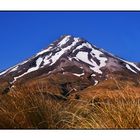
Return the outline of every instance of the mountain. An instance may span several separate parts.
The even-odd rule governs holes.
[[[134,63],[139,67],[140,67],[140,63]]]
[[[49,84],[52,83],[51,87],[52,86],[58,86],[64,94],[68,94],[71,90],[75,90],[75,91],[83,89],[91,85],[95,86],[102,81],[109,79],[113,76],[118,77],[122,79],[127,79],[135,81],[139,77],[140,73],[140,64],[127,61],[123,59],[109,53],[102,49],[100,49],[90,43],[84,39],[78,37],[74,37],[70,35],[64,35],[57,40],[51,44],[45,49],[41,51],[32,57],[23,62],[16,65],[0,73],[0,83],[5,87],[13,87],[17,85],[28,83],[35,81],[39,82],[39,80],[42,81],[42,80]]]

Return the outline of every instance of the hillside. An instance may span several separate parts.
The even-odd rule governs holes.
[[[58,93],[64,95],[68,95],[72,91],[79,91],[84,89],[90,86],[97,86],[100,82],[105,81],[114,77],[118,79],[132,81],[137,84],[139,83],[140,71],[139,63],[135,63],[127,61],[114,55],[109,53],[102,49],[100,49],[90,43],[84,39],[78,37],[74,37],[70,35],[66,35],[61,37],[55,41],[46,48],[30,58],[0,73],[1,92],[4,93],[10,92],[11,88],[16,88],[16,86],[20,86],[24,84],[27,85],[38,83],[40,83],[46,86],[50,86],[50,88],[56,90],[50,91],[57,95],[57,91]]]
[[[56,40],[45,49],[39,52],[30,58],[0,73],[0,128],[16,128],[21,129],[32,128],[37,129],[41,128],[50,129],[133,129],[139,129],[140,127],[140,63],[129,62],[93,45],[84,39],[78,37],[74,37],[70,35],[65,35]]]

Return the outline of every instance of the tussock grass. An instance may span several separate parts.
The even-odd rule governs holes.
[[[140,99],[129,94],[130,89],[120,90],[117,96],[109,94],[109,90],[105,98],[97,97],[97,96],[90,100],[83,100],[67,99],[66,101],[62,100],[58,100],[54,98],[48,93],[41,90],[33,90],[24,87],[17,90],[13,90],[10,94],[0,96],[0,128],[16,128],[23,129],[28,128],[39,129],[43,128],[48,129],[136,129],[140,128]]]

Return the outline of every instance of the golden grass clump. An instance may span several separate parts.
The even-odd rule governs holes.
[[[9,94],[1,95],[0,98],[0,128],[11,129],[9,128],[18,129],[76,129],[136,129],[140,128],[140,101],[139,97],[134,96],[138,94],[130,94],[130,88],[123,89],[117,90],[117,98],[115,94],[109,94],[113,92],[111,91],[107,92],[104,98],[101,96],[93,96],[93,98],[89,100],[80,99],[70,99],[64,100],[56,97],[52,95],[46,91],[38,90],[31,90],[25,87],[17,90],[12,90]]]

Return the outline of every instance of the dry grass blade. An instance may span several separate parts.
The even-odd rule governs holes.
[[[136,92],[128,86],[124,89],[116,82],[118,88],[117,92],[117,96],[108,90],[105,94],[105,98],[102,98],[102,96],[94,96],[90,101],[81,99],[77,100],[76,99],[58,100],[57,98],[53,98],[53,94],[48,93],[46,89],[42,85],[41,88],[37,86],[35,91],[32,87],[31,89],[24,87],[19,88],[21,89],[13,89],[10,94],[6,95],[0,96],[0,128],[33,128],[38,129],[42,128],[49,129],[111,129],[109,128],[118,129],[136,129],[140,128],[140,98],[135,94],[131,94]],[[102,93],[98,95],[102,95]]]

